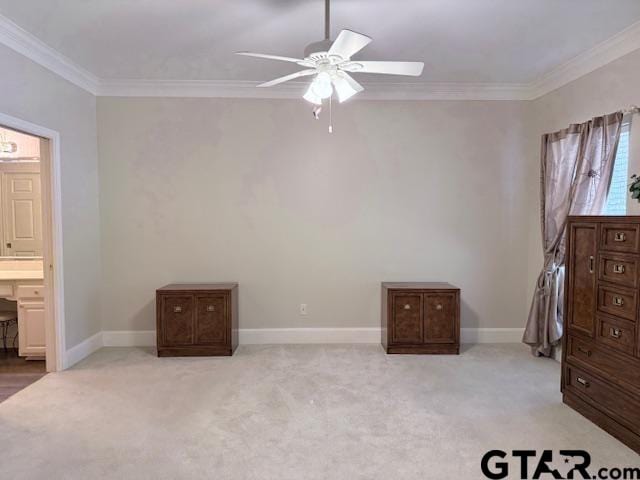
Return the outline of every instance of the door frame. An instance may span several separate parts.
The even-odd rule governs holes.
[[[60,371],[65,368],[64,355],[66,351],[64,303],[63,246],[61,180],[61,163],[60,134],[56,131],[0,112],[0,125],[44,139],[41,145],[46,152],[41,152],[42,197],[43,267],[45,291],[45,320],[46,366],[48,372]]]

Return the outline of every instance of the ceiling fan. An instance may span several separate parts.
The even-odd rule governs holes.
[[[323,99],[331,98],[335,90],[339,103],[346,100],[365,89],[349,73],[363,73],[420,76],[424,66],[424,62],[384,61],[369,61],[351,60],[351,57],[361,50],[372,41],[371,37],[346,29],[342,30],[334,41],[330,41],[330,0],[325,0],[325,39],[321,41],[312,43],[305,48],[303,59],[248,52],[236,52],[240,55],[276,60],[295,63],[307,69],[305,69],[261,84],[257,87],[270,87],[284,82],[302,77],[315,76],[303,98],[316,105],[321,105]]]

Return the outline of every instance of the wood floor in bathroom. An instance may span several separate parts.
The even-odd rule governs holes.
[[[46,374],[45,361],[40,361],[27,360],[18,357],[16,349],[11,349],[6,352],[0,348],[0,402],[2,402],[14,394],[28,386],[42,377]]]

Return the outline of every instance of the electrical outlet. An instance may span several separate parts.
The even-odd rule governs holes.
[[[300,304],[299,311],[301,316],[302,315],[307,315],[307,304]]]

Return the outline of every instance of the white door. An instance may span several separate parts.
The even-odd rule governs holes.
[[[4,251],[6,256],[42,256],[42,215],[40,173],[4,173],[3,178],[3,185],[5,211],[4,216]]]
[[[43,301],[28,301],[19,303],[18,308],[19,356],[45,356],[46,350],[44,303]]]

